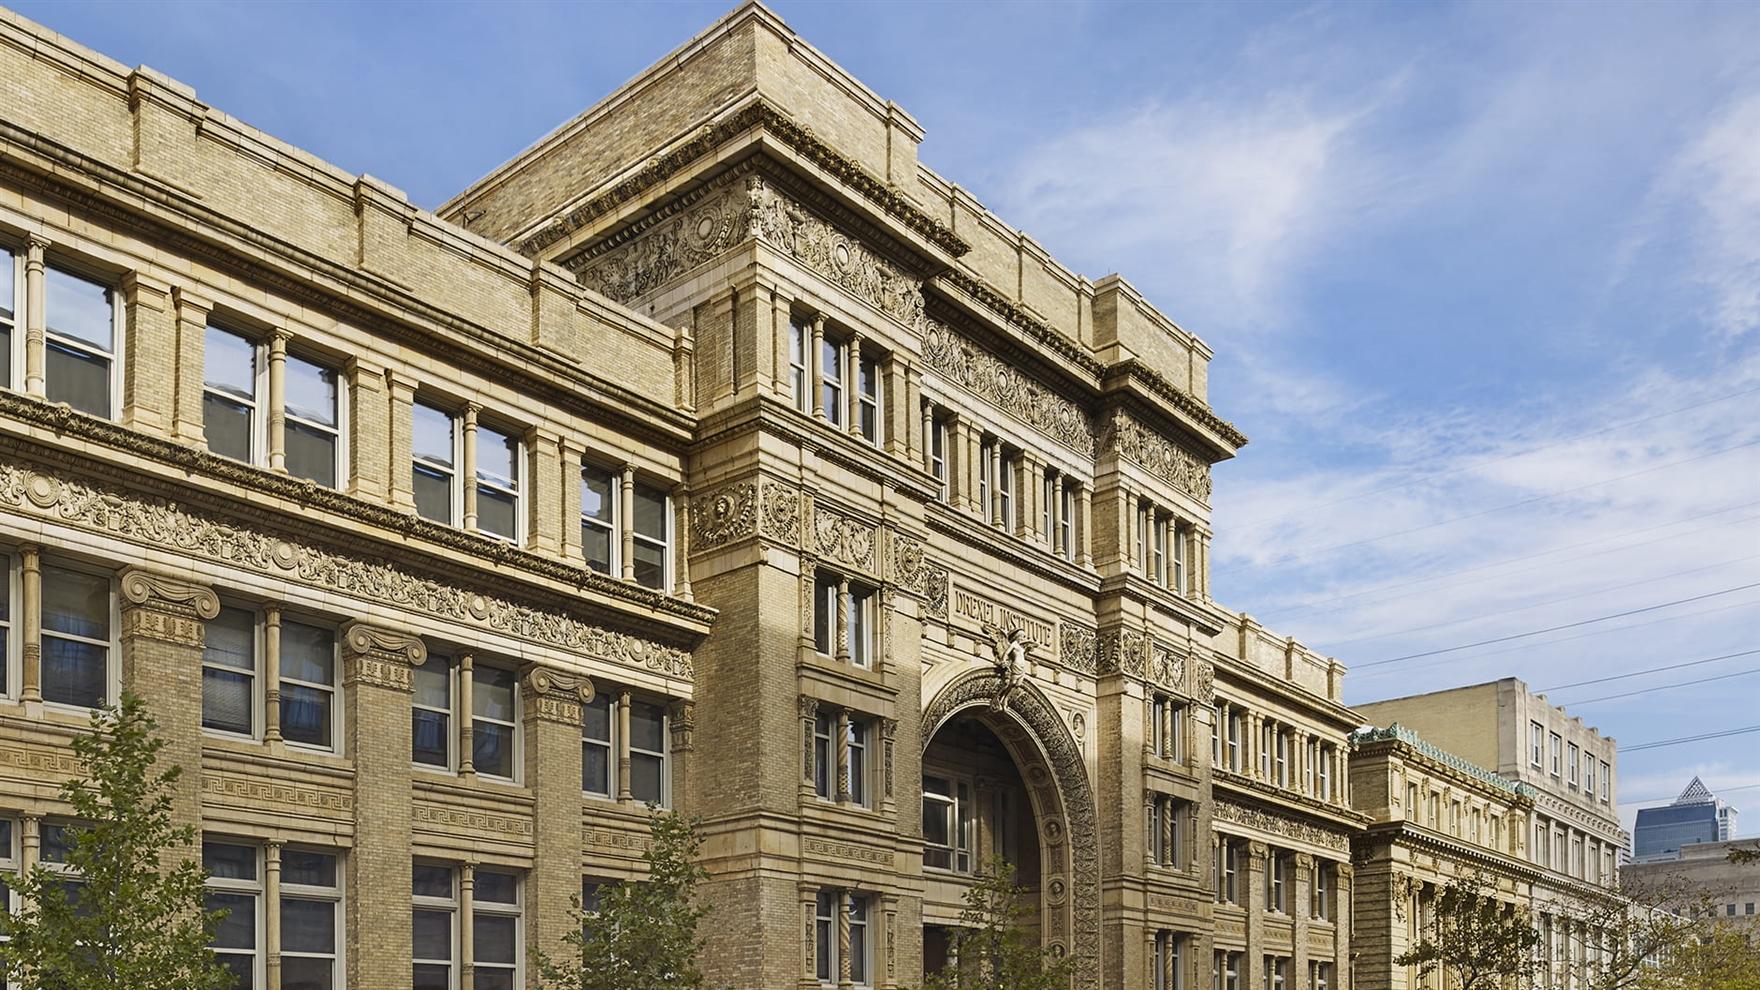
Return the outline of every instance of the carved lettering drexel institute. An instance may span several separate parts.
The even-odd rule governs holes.
[[[1093,456],[1096,445],[1093,426],[1087,414],[1075,403],[1058,395],[1031,379],[946,324],[930,318],[925,325],[923,356],[927,366],[950,381],[996,405],[1054,440],[1085,456]]]
[[[1040,649],[1035,651],[1039,656],[1047,657],[1059,648],[1056,621],[1046,621],[993,601],[968,590],[956,587],[951,592],[952,615],[965,625],[982,633],[991,628],[1001,629],[1005,634],[1018,629],[1025,633],[1026,639]]]

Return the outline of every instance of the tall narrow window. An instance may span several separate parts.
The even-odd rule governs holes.
[[[824,800],[836,800],[834,784],[837,771],[834,743],[835,720],[826,714],[820,714],[815,717],[813,742],[814,774],[815,795]]]
[[[994,463],[996,459],[997,448],[994,440],[988,438],[980,439],[978,465],[978,507],[980,516],[988,521],[994,519],[995,509],[992,500],[994,489],[993,485]]]
[[[816,894],[815,921],[815,956],[816,976],[821,983],[833,985],[837,982],[841,969],[838,963],[840,896],[836,891],[822,890]]]
[[[116,342],[119,320],[115,289],[51,266],[45,270],[45,395],[50,402],[65,402],[78,411],[109,419],[115,416],[116,378]]]
[[[1063,485],[1060,492],[1059,526],[1061,551],[1065,559],[1073,561],[1076,556],[1074,537],[1075,491],[1073,486]]]
[[[457,469],[461,456],[462,439],[457,419],[452,413],[423,402],[416,402],[412,407],[412,488],[416,509],[423,518],[455,526],[459,521],[462,494]]]
[[[208,448],[213,453],[244,462],[257,463],[262,445],[259,411],[261,405],[262,371],[261,348],[255,341],[210,324],[205,330],[203,364],[204,382],[203,405],[203,426]]]
[[[815,577],[814,618],[814,644],[816,652],[828,656],[833,654],[835,647],[840,586],[837,576],[822,572]]]
[[[1585,792],[1588,797],[1593,798],[1595,794],[1596,768],[1597,758],[1593,755],[1586,755],[1585,760],[1583,779]]]
[[[821,412],[833,425],[844,426],[844,364],[846,349],[844,345],[827,336],[822,343],[820,392],[821,390]]]
[[[620,555],[621,543],[618,513],[620,502],[620,475],[594,464],[583,464],[581,476],[581,540],[586,564],[590,569],[615,576],[621,573]]]
[[[1579,782],[1579,770],[1580,750],[1577,744],[1571,742],[1567,747],[1567,783],[1572,787],[1576,787]]]
[[[807,412],[809,395],[807,380],[807,348],[812,332],[799,318],[790,320],[789,333],[789,367],[791,395],[795,408],[802,412]]]
[[[1167,816],[1169,808],[1169,801],[1165,796],[1157,795],[1152,798],[1148,809],[1149,813],[1148,829],[1149,833],[1148,849],[1150,862],[1156,865],[1167,865],[1169,861],[1167,834]]]
[[[206,623],[203,651],[203,696],[202,723],[204,728],[254,737],[257,658],[256,613],[238,607],[222,607],[216,618]]]
[[[871,666],[874,659],[875,649],[875,595],[874,590],[851,583],[847,608],[847,645],[851,663],[860,666]]]
[[[17,583],[14,577],[14,559],[4,554],[0,554],[0,695],[10,694],[11,688],[9,669],[10,665],[13,617],[13,596]],[[0,900],[0,908],[7,906]]]
[[[18,317],[17,302],[23,295],[23,279],[22,266],[18,264],[16,253],[0,245],[0,388],[15,388],[13,370],[16,362],[14,350],[22,343],[22,335],[17,333]]]
[[[330,854],[290,848],[282,852],[280,916],[282,990],[328,990],[344,985],[338,964],[342,899],[337,857]]]
[[[1041,493],[1041,531],[1049,542],[1055,539],[1056,495],[1056,486],[1055,475],[1048,470],[1043,477],[1040,487]]]
[[[634,492],[634,571],[636,583],[658,590],[666,590],[669,586],[669,499],[662,490],[637,483]]]
[[[582,745],[582,787],[584,792],[603,797],[614,796],[612,771],[616,764],[614,729],[616,720],[613,708],[614,704],[609,694],[597,694],[592,701],[583,706]]]
[[[336,644],[333,630],[291,620],[283,620],[280,630],[281,679],[280,685],[281,734],[286,741],[326,748],[333,748],[336,681]]]
[[[1167,520],[1158,514],[1154,517],[1151,527],[1152,535],[1150,557],[1152,565],[1151,578],[1156,584],[1165,586],[1167,582],[1165,551],[1167,540]]]
[[[1550,733],[1549,738],[1550,772],[1552,777],[1561,777],[1562,749],[1562,737],[1557,733]]]
[[[472,691],[472,760],[477,773],[512,780],[515,776],[517,698],[516,693],[516,677],[511,670],[479,665],[473,670]]]
[[[415,764],[446,769],[452,768],[452,740],[453,666],[449,658],[431,652],[422,665],[413,671],[412,720],[412,759]]]
[[[1331,896],[1332,880],[1335,868],[1331,862],[1316,861],[1313,870],[1313,877],[1311,887],[1311,907],[1310,914],[1315,918],[1323,920],[1331,920],[1332,914]]]
[[[1266,858],[1269,875],[1267,889],[1266,910],[1279,913],[1288,913],[1288,889],[1290,885],[1290,876],[1289,861],[1286,854],[1274,851]]]
[[[337,487],[340,474],[340,403],[338,374],[335,370],[290,354],[286,358],[284,374],[285,400],[285,466],[289,474],[329,487]]]
[[[1532,766],[1538,768],[1543,766],[1543,751],[1545,730],[1541,723],[1533,722],[1530,726],[1530,746],[1531,750],[1530,761]]]
[[[1015,470],[1014,455],[1007,450],[999,449],[997,467],[997,499],[998,517],[995,521],[1006,529],[1012,529],[1014,525],[1014,508]]]
[[[852,983],[859,987],[869,986],[869,906],[868,899],[859,895],[849,898],[849,967]]]
[[[663,706],[633,700],[630,707],[630,728],[631,792],[636,801],[661,807],[669,806],[668,777],[667,717]]]
[[[1329,745],[1321,745],[1319,749],[1320,755],[1318,763],[1318,796],[1323,800],[1329,801],[1334,799],[1332,765],[1337,753],[1336,748]]]
[[[967,873],[971,870],[972,833],[969,786],[964,782],[926,774],[923,779],[923,821],[925,848],[924,867]]]
[[[478,530],[493,537],[517,543],[520,539],[520,510],[522,442],[507,432],[479,424],[476,433],[476,470]]]
[[[231,987],[241,990],[262,986],[262,919],[260,905],[262,891],[257,847],[205,840],[202,845],[202,865],[208,875],[203,901],[204,912],[226,912],[215,928],[211,947],[218,963],[232,974]]]
[[[877,445],[881,442],[881,406],[878,361],[871,355],[863,354],[855,358],[857,395],[859,420],[857,426],[862,436],[870,443]]]
[[[1610,775],[1611,762],[1603,760],[1600,767],[1600,800],[1604,803],[1610,803],[1611,796]]]
[[[479,869],[475,875],[472,920],[474,976],[472,990],[511,990],[522,985],[520,961],[524,953],[521,919],[520,883],[517,874]]]
[[[112,597],[110,577],[46,565],[42,567],[42,593],[41,688],[45,701],[84,707],[102,707],[109,699]]]
[[[947,450],[949,441],[947,420],[943,419],[931,419],[929,435],[929,451],[930,471],[939,484],[938,497],[941,502],[948,502],[949,496]]]
[[[1186,555],[1187,532],[1176,524],[1171,527],[1170,533],[1172,542],[1173,574],[1173,590],[1182,597],[1188,593],[1189,583]]]
[[[412,990],[456,990],[458,900],[454,869],[449,866],[417,862],[412,865],[412,953],[413,971]]]
[[[1149,714],[1150,723],[1149,730],[1150,749],[1153,755],[1165,758],[1168,754],[1167,730],[1166,725],[1168,717],[1169,701],[1165,696],[1157,694],[1151,698]]]
[[[847,776],[849,799],[854,804],[865,807],[869,805],[869,762],[868,758],[870,729],[869,723],[852,719],[848,723],[846,743],[848,753]]]

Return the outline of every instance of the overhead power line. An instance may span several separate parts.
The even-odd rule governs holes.
[[[1569,701],[1559,703],[1575,707],[1581,707],[1588,704],[1657,693],[1664,691],[1737,677],[1760,673],[1760,667],[1746,670],[1712,676],[1693,680],[1653,686],[1645,689],[1589,699]]]
[[[1617,803],[1622,806],[1668,802],[1672,802],[1678,798],[1678,793],[1641,799],[1623,800]],[[1721,795],[1733,792],[1750,790],[1760,788],[1760,783],[1728,787],[1718,787],[1716,794]]]
[[[1690,597],[1544,628],[1443,648],[1415,653],[1357,665],[1355,669],[1371,668],[1418,658],[1433,656],[1530,637],[1556,631],[1573,628],[1632,615],[1645,613],[1759,587],[1760,581],[1744,585]]]
[[[1692,736],[1657,741],[1631,746],[1619,746],[1619,752],[1627,753],[1672,746],[1695,742],[1722,738],[1749,733],[1760,732],[1760,725],[1724,730]]]
[[[1648,674],[1673,670],[1725,660],[1760,654],[1760,649],[1756,649],[1696,660],[1670,664],[1626,673],[1539,689],[1538,693],[1543,693],[1609,682]]]

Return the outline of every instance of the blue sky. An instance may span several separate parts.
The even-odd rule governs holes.
[[[1211,401],[1254,439],[1241,457],[1217,470],[1215,588],[1220,599],[1353,666],[1347,700],[1360,701],[1516,674],[1538,689],[1760,649],[1760,588],[1730,591],[1760,581],[1760,6],[1730,4],[1121,4],[777,3],[773,7],[812,43],[925,125],[921,157],[1087,276],[1119,271],[1216,350]],[[129,64],[145,63],[195,86],[204,101],[347,169],[381,176],[431,208],[609,91],[725,12],[723,3],[619,4],[60,3],[15,3],[21,12]],[[1626,745],[1760,723],[1760,653],[1550,693]],[[1672,796],[1694,772],[1752,813],[1744,832],[1760,831],[1760,733],[1622,755],[1621,798]],[[1450,648],[1640,609],[1651,610],[1471,649]]]

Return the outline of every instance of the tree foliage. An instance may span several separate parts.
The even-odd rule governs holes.
[[[1573,951],[1560,953],[1553,966],[1556,984],[1587,990],[1641,990],[1662,962],[1693,944],[1705,933],[1705,926],[1690,914],[1679,914],[1672,907],[1692,899],[1678,880],[1635,882],[1623,875],[1619,885],[1600,898],[1579,898],[1572,907],[1560,912],[1559,939],[1564,940],[1566,931],[1578,933]]]
[[[545,990],[699,990],[707,985],[696,960],[703,943],[696,932],[709,909],[697,900],[697,887],[708,875],[695,861],[700,844],[694,825],[676,812],[655,812],[650,823],[651,841],[645,855],[649,877],[641,881],[612,883],[600,888],[597,907],[574,900],[573,925],[564,940],[571,951],[570,957],[556,962],[541,952],[536,954],[540,985]]]
[[[208,946],[221,915],[203,912],[204,870],[190,850],[197,838],[193,826],[173,824],[171,790],[184,772],[179,766],[156,769],[157,758],[165,743],[139,698],[125,691],[118,708],[92,712],[92,733],[79,735],[72,744],[84,773],[65,783],[60,792],[78,823],[58,870],[41,863],[10,881],[23,906],[16,914],[0,911],[0,923],[10,940],[0,945],[0,959],[13,986],[31,990],[214,990],[228,985],[231,975],[217,963]]]
[[[1642,990],[1760,990],[1760,930],[1745,922],[1740,925],[1712,925],[1702,934],[1675,948],[1640,976],[1637,985]]]
[[[1496,897],[1496,885],[1490,878],[1475,873],[1454,877],[1440,892],[1431,922],[1419,933],[1419,940],[1394,961],[1401,966],[1416,965],[1423,977],[1442,972],[1444,985],[1464,990],[1484,990],[1508,985],[1528,986],[1534,977],[1540,936],[1525,908],[1505,904]]]
[[[1038,934],[1025,925],[1027,911],[1013,865],[998,856],[987,863],[974,884],[967,889],[958,932],[952,938],[953,958],[945,968],[927,979],[922,990],[1068,990],[1076,960],[1058,956],[1041,944]]]

